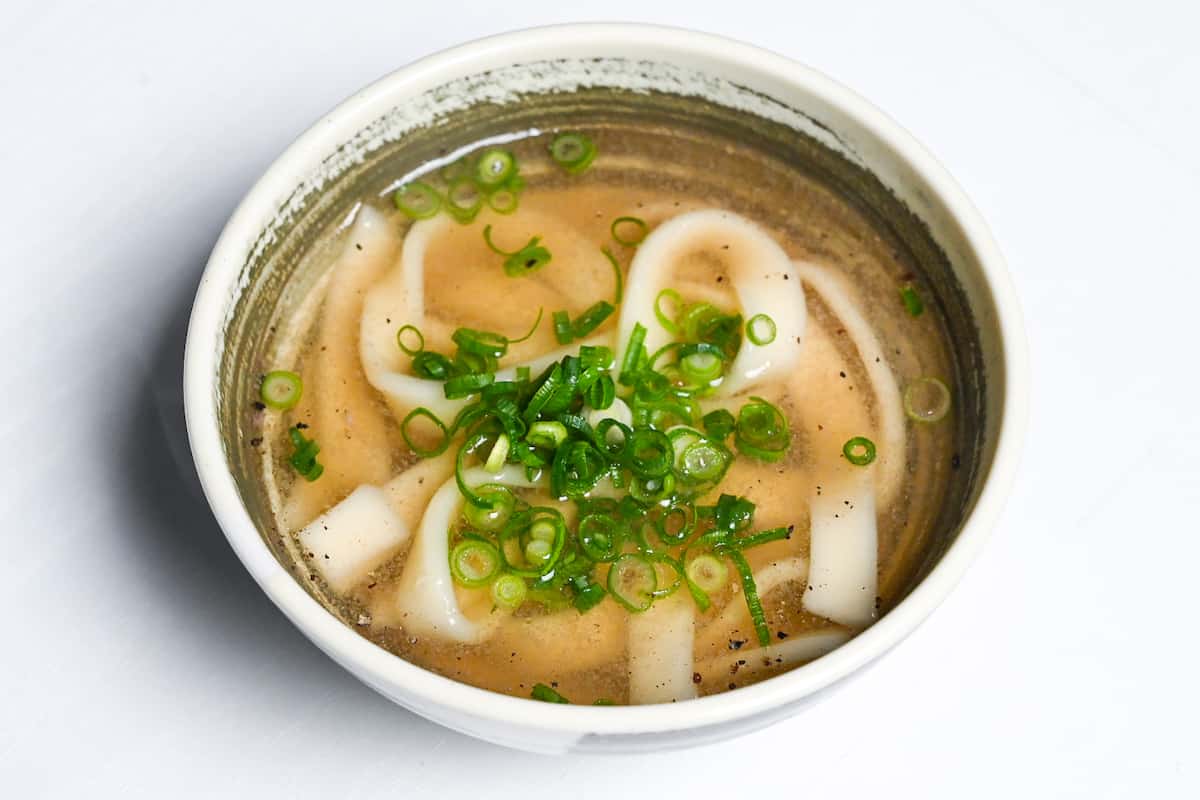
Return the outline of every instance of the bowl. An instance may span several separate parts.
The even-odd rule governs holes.
[[[945,598],[975,557],[997,519],[1017,466],[1028,402],[1026,346],[1018,307],[1002,257],[979,214],[943,168],[904,130],[851,91],[792,60],[727,38],[673,28],[619,23],[543,27],[483,39],[419,60],[350,97],[295,141],[256,183],[232,215],[212,253],[195,298],[186,347],[184,389],[189,440],[205,494],[234,551],[265,593],[304,634],[345,669],[389,699],[448,728],[504,745],[542,753],[640,751],[702,744],[747,732],[795,714],[895,647]],[[279,541],[267,524],[253,456],[243,444],[254,424],[243,399],[251,376],[261,367],[263,343],[270,340],[273,314],[303,293],[310,278],[303,269],[306,238],[346,211],[347,197],[381,179],[378,164],[419,163],[481,124],[513,129],[530,124],[530,114],[567,114],[640,105],[708,124],[740,126],[780,148],[806,148],[851,187],[879,204],[924,253],[929,279],[948,314],[966,379],[965,437],[971,443],[957,493],[944,509],[941,536],[915,584],[876,623],[835,651],[786,674],[734,691],[671,705],[592,707],[549,704],[494,693],[436,675],[379,648],[335,617],[278,558]]]

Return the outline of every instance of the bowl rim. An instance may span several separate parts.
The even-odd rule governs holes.
[[[798,702],[847,677],[892,648],[920,624],[960,580],[997,521],[1017,470],[1028,414],[1028,354],[1020,309],[1003,257],[979,213],[942,165],[901,126],[855,93],[826,76],[783,55],[721,36],[674,27],[633,23],[582,23],[529,28],[486,37],[429,55],[384,76],[341,103],[294,141],[272,164],[239,203],[215,245],[200,282],[189,323],[184,360],[184,404],[189,441],[203,490],[218,522],[240,560],[272,601],[319,647],[371,687],[398,687],[401,703],[420,713],[520,726],[563,735],[640,734],[687,730],[745,719]],[[505,54],[537,54],[539,48],[572,44],[609,48],[617,55],[632,49],[655,53],[655,61],[683,55],[721,69],[750,70],[817,98],[842,113],[888,148],[890,157],[908,168],[944,207],[977,265],[995,307],[1002,363],[1002,405],[995,433],[995,450],[976,499],[953,543],[921,582],[884,617],[827,656],[768,680],[735,690],[676,704],[604,707],[547,704],[485,690],[432,673],[382,649],[343,624],[310,596],[272,555],[245,508],[225,458],[218,419],[216,382],[225,317],[250,248],[285,198],[327,153],[354,134],[347,123],[369,111],[379,117],[396,95],[437,77],[437,84],[479,72],[481,62]]]

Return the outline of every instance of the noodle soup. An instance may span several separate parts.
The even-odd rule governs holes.
[[[622,121],[490,140],[434,160],[365,197],[308,252],[302,296],[278,321],[262,380],[252,439],[280,551],[323,603],[363,636],[421,667],[489,690],[554,702],[624,704],[675,702],[737,688],[806,663],[845,643],[901,599],[936,549],[935,535],[960,469],[962,380],[943,310],[915,258],[890,228],[837,186],[754,147],[681,125]]]

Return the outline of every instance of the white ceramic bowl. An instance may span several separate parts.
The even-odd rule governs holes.
[[[965,572],[995,522],[1016,468],[1027,408],[1026,346],[1018,308],[1002,258],[978,213],[943,168],[899,126],[856,95],[822,75],[775,54],[724,38],[677,29],[636,25],[587,24],[541,28],[487,38],[434,55],[399,70],[353,96],[307,131],[275,162],[237,208],[214,250],[198,291],[188,334],[184,385],[190,443],[205,493],[234,550],[267,595],[313,642],[353,674],[391,700],[455,730],[509,746],[544,752],[645,750],[701,744],[752,730],[791,715],[895,646],[937,606]],[[951,263],[978,325],[986,384],[983,446],[971,506],[952,544],[920,584],[873,626],[836,651],[789,673],[736,691],[673,705],[604,708],[554,705],[497,694],[441,677],[386,652],[345,626],[308,595],[272,555],[246,509],[223,448],[218,409],[218,380],[228,319],[245,284],[244,267],[266,231],[346,164],[450,107],[484,98],[503,102],[505,81],[519,83],[521,90],[564,90],[596,84],[694,94],[801,129],[870,170],[925,223]],[[432,93],[438,87],[462,85],[467,78],[472,91]],[[523,68],[533,61],[567,66],[551,71]]]

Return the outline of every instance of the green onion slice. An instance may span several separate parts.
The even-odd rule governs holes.
[[[552,320],[556,339],[559,344],[568,344],[573,340],[572,327],[569,313],[565,310],[559,310],[552,313]]]
[[[476,176],[479,185],[487,188],[494,187],[500,187],[516,174],[517,166],[515,158],[511,152],[497,148],[486,150],[477,161]]]
[[[450,440],[451,434],[446,425],[430,410],[424,407],[419,407],[412,410],[403,420],[400,428],[402,437],[411,450],[417,455],[423,458],[429,458],[439,455],[446,450]],[[418,445],[413,439],[409,431],[410,426],[418,419],[422,417],[430,421],[441,434],[435,446],[427,448]]]
[[[472,527],[489,532],[495,532],[501,530],[511,518],[515,510],[517,501],[515,496],[507,487],[496,484],[485,484],[477,490],[478,497],[491,505],[481,506],[466,504],[463,510],[464,515]]]
[[[754,345],[761,346],[769,344],[775,340],[777,332],[776,324],[772,318],[765,314],[757,314],[748,320],[745,328],[747,337]]]
[[[514,213],[519,208],[519,196],[517,192],[508,188],[502,187],[489,194],[487,198],[487,203],[490,208],[497,213],[506,215]]]
[[[419,181],[401,186],[394,194],[393,198],[396,208],[412,219],[425,219],[434,216],[438,211],[441,205],[441,200],[436,190],[429,184]]]
[[[450,569],[452,576],[457,583],[468,588],[478,588],[489,584],[500,570],[501,564],[499,553],[495,546],[488,542],[475,539],[465,539],[455,546],[450,555]]]
[[[301,377],[296,373],[288,371],[277,370],[269,372],[264,376],[260,389],[261,400],[268,407],[278,410],[288,410],[296,406],[301,397],[303,388]]]
[[[539,683],[533,687],[530,698],[540,701],[561,704],[569,704],[569,701],[556,691],[545,684]]]
[[[579,339],[584,338],[594,331],[608,319],[615,311],[615,307],[606,301],[601,300],[592,305],[578,316],[572,324],[571,331],[574,338]]]
[[[460,399],[477,393],[482,389],[494,382],[494,373],[479,373],[457,376],[446,381],[443,385],[443,393],[447,399]]]
[[[760,646],[766,647],[770,642],[770,633],[752,572],[748,563],[740,551],[736,549],[729,549],[726,553],[739,573],[745,598],[756,632]]]
[[[570,174],[577,174],[588,168],[598,153],[593,142],[586,136],[580,133],[564,133],[555,137],[549,148],[552,159]]]
[[[664,329],[673,335],[677,335],[681,332],[681,328],[675,321],[684,306],[681,295],[675,289],[664,289],[657,295],[654,305],[654,311],[657,319]],[[671,314],[663,310],[662,303],[664,299],[668,300],[674,305]]]
[[[858,436],[850,439],[843,445],[843,454],[850,463],[856,466],[866,466],[874,461],[877,453],[875,445],[869,438]]]
[[[786,419],[777,407],[761,398],[752,397],[750,402],[743,406],[738,415],[735,431],[735,443],[741,452],[764,461],[773,462],[780,460],[790,445],[790,431]]]
[[[736,429],[736,421],[732,413],[725,409],[718,409],[704,415],[702,421],[705,431],[713,438],[723,441]]]
[[[525,579],[512,574],[500,574],[491,585],[491,596],[493,601],[497,606],[509,609],[515,609],[521,606],[526,598],[528,589]]]
[[[503,267],[507,275],[511,277],[517,277],[529,274],[540,269],[550,262],[552,257],[549,250],[539,245],[540,237],[533,237],[520,249],[516,251],[510,251],[502,250],[494,244],[491,238],[491,225],[484,226],[483,235],[486,245],[495,253],[506,256]]]
[[[449,358],[439,353],[428,351],[422,351],[413,356],[412,368],[414,375],[424,379],[443,381],[450,377],[454,369],[454,365]]]
[[[601,514],[589,514],[579,520],[577,534],[581,548],[588,557],[597,562],[612,562],[618,557],[623,539],[623,528],[620,523],[611,517]]]
[[[294,449],[293,453],[288,460],[291,466],[309,482],[317,480],[323,473],[325,467],[317,462],[316,457],[320,450],[320,446],[314,441],[306,438],[300,430],[300,422],[288,429],[289,437]]]
[[[724,560],[713,554],[705,553],[691,559],[686,566],[686,575],[689,580],[708,594],[719,592],[728,586],[729,580],[729,572]]]
[[[456,220],[463,224],[473,221],[483,206],[484,199],[475,182],[469,178],[464,177],[456,180],[447,187],[445,200],[447,209]]]
[[[607,247],[602,247],[601,252],[609,261],[613,269],[615,282],[614,305],[618,305],[622,302],[623,296],[623,290],[624,276],[619,263],[616,258]]]
[[[623,246],[635,246],[644,241],[648,232],[648,226],[645,221],[639,218],[630,216],[623,216],[615,219],[610,226],[610,232],[614,240]]]
[[[613,564],[608,573],[607,584],[610,594],[630,612],[639,613],[646,611],[652,603],[658,584],[656,571],[653,563],[648,559],[638,554],[627,553],[620,556]]]
[[[942,420],[951,408],[951,393],[946,384],[937,377],[921,377],[904,389],[903,403],[907,416],[916,422],[933,423]]]
[[[544,447],[548,449],[555,449],[565,442],[568,436],[567,428],[563,423],[556,421],[538,421],[531,424],[525,439],[535,446]]]
[[[915,318],[921,315],[924,310],[924,304],[920,296],[912,285],[905,285],[900,288],[899,292],[901,301],[909,315]]]
[[[510,438],[507,434],[501,433],[498,436],[484,464],[484,470],[495,474],[500,472],[503,468],[509,455],[510,447]]]
[[[414,326],[406,324],[397,331],[396,337],[399,348],[408,356],[415,356],[423,350],[425,345],[425,340],[423,335],[419,329]],[[415,337],[415,343],[410,345],[405,345],[405,333],[410,334],[410,338]]]

